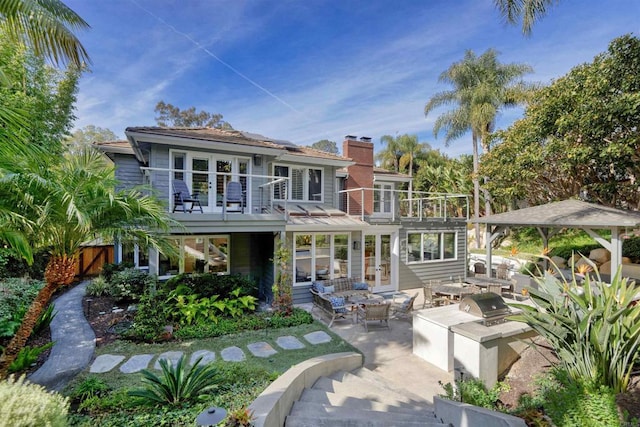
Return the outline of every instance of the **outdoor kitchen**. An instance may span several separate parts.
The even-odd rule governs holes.
[[[505,317],[517,311],[508,306],[503,298],[495,293],[486,292],[466,296],[459,303],[415,311],[413,317],[413,353],[428,362],[447,372],[455,371],[463,375],[477,378],[483,380],[487,387],[492,387],[497,381],[500,375],[504,372],[518,359],[519,355],[527,346],[527,339],[535,336],[536,332],[524,323],[509,320]]]

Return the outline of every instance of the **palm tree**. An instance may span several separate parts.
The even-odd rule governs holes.
[[[541,18],[547,13],[547,8],[559,2],[559,0],[494,0],[497,8],[508,23],[513,24],[517,23],[522,18],[522,30],[525,35],[530,35],[533,24]]]
[[[399,142],[397,138],[390,135],[383,135],[380,140],[383,145],[387,146],[376,155],[376,159],[380,162],[381,167],[394,172],[399,172],[399,161],[401,154],[400,149]]]
[[[169,242],[165,237],[170,227],[177,225],[169,218],[166,208],[154,198],[138,190],[115,191],[116,184],[113,167],[108,165],[100,153],[88,147],[79,153],[63,157],[45,156],[16,155],[11,166],[5,160],[0,175],[4,183],[0,188],[0,211],[22,212],[25,218],[29,218],[28,228],[18,229],[27,238],[33,248],[49,250],[51,257],[45,271],[46,283],[29,308],[20,327],[0,358],[0,378],[4,378],[10,365],[30,335],[37,319],[55,291],[60,287],[70,284],[74,278],[78,260],[77,255],[82,244],[95,239],[102,239],[106,241],[134,241],[143,246],[153,246],[164,252],[170,252]],[[13,223],[4,221],[0,229],[12,231]],[[0,148],[0,159],[7,149],[3,144]]]
[[[16,41],[20,41],[31,47],[38,56],[43,56],[51,60],[54,64],[59,65],[69,62],[81,69],[89,62],[89,57],[85,49],[72,31],[90,28],[88,24],[78,15],[59,0],[1,0],[0,5],[0,26],[6,30],[9,37]]]
[[[486,153],[489,149],[488,137],[493,130],[496,118],[501,108],[524,103],[532,87],[519,80],[523,75],[532,71],[530,66],[522,64],[500,64],[497,60],[498,52],[490,48],[478,58],[472,50],[467,51],[462,61],[454,63],[440,75],[439,81],[453,85],[454,89],[435,94],[425,106],[425,116],[438,107],[452,105],[457,107],[441,114],[434,123],[434,133],[436,137],[441,130],[445,131],[445,145],[471,131],[473,156],[474,217],[479,219],[480,203],[480,189],[478,177],[479,163],[478,143]],[[490,205],[488,194],[485,193],[486,213],[490,215]],[[480,231],[476,223],[476,244],[479,245]]]

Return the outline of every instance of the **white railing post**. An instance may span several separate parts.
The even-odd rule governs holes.
[[[444,219],[446,222],[447,218],[447,197],[445,194],[444,199]]]
[[[361,220],[364,221],[364,188],[362,188],[361,191]]]

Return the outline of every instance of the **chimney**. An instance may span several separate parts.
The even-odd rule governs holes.
[[[347,168],[348,174],[348,178],[344,189],[365,188],[369,189],[373,188],[373,165],[374,167],[373,144],[370,137],[361,137],[359,141],[356,136],[347,135],[343,144],[343,155],[353,160],[355,164]],[[364,192],[364,198],[360,192],[349,192],[349,214],[358,215],[362,212],[366,215],[371,215],[373,208],[373,192],[369,190]]]

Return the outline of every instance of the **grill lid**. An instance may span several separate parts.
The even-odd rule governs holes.
[[[490,292],[468,295],[462,299],[459,305],[460,310],[478,317],[489,318],[500,316],[505,316],[510,314],[511,310],[505,303],[501,296]]]

